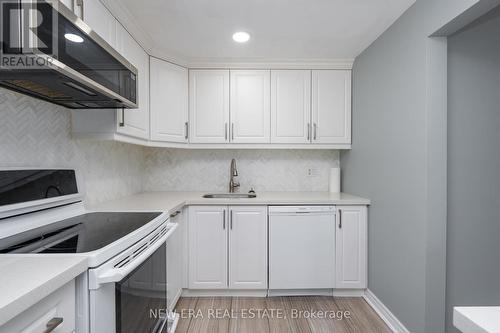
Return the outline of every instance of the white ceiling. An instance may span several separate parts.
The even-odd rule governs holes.
[[[246,61],[345,59],[354,58],[368,46],[400,16],[416,0],[217,0],[151,0],[147,1],[129,0],[118,0],[138,28],[139,27],[152,45],[147,47],[159,56],[166,54],[194,61],[203,59],[204,61],[226,59]],[[251,40],[245,44],[238,44],[232,41],[232,34],[239,29],[251,33]]]

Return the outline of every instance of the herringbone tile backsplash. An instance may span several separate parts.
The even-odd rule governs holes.
[[[339,156],[338,151],[274,150],[192,150],[149,148],[115,142],[101,141],[75,140],[71,138],[71,116],[69,111],[61,107],[0,88],[0,166],[69,167],[78,168],[85,179],[87,203],[93,204],[145,190],[172,191],[227,191],[230,159],[237,158],[241,191],[246,191],[253,186],[258,191],[328,191],[328,172],[331,167],[338,166]],[[313,177],[308,177],[306,173],[308,168],[315,168],[318,173]]]
[[[316,151],[310,150],[198,150],[194,151],[175,149],[146,148],[146,167],[147,175],[144,186],[148,190],[161,190],[168,189],[176,191],[227,191],[231,158],[236,158],[238,167],[239,175],[238,179],[241,185],[241,191],[246,193],[252,186],[257,191],[328,191],[329,175],[329,169],[339,165],[339,156],[338,151],[321,150]],[[308,178],[307,171],[310,167],[317,170],[317,175]]]
[[[0,167],[10,166],[23,167],[67,167],[78,168],[84,177],[86,189],[86,200],[88,204],[93,204],[141,191],[143,182],[144,162],[144,151],[142,147],[114,142],[105,142],[78,140],[70,139],[70,113],[67,109],[42,101],[0,88]]]

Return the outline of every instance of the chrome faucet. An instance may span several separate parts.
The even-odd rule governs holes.
[[[234,159],[231,160],[230,173],[229,192],[232,193],[234,193],[236,188],[240,187],[240,186],[239,182],[235,181],[235,179],[234,178],[238,176],[238,173],[236,165],[236,160]]]

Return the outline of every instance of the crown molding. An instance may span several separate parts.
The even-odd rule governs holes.
[[[193,59],[189,61],[189,68],[197,68],[201,69],[206,68],[235,69],[233,68],[250,69],[340,69],[349,70],[353,68],[354,59],[256,59],[232,59],[210,58],[200,59]]]

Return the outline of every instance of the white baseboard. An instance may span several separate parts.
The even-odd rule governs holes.
[[[381,318],[393,332],[398,333],[411,333],[397,318],[375,295],[373,292],[367,289],[363,297],[366,301],[374,310]]]

